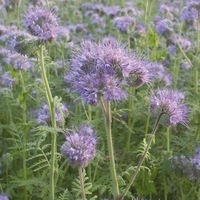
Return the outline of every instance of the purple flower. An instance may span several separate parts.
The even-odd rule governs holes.
[[[65,79],[83,99],[86,103],[93,104],[97,104],[101,96],[106,100],[114,100],[116,101],[124,99],[126,96],[123,87],[125,83],[123,80],[124,69],[126,68],[127,62],[127,57],[126,52],[124,48],[120,47],[116,40],[109,38],[104,38],[104,40],[99,44],[88,41],[82,42],[80,49],[74,53],[71,61],[71,65],[70,69],[66,75]]]
[[[173,24],[170,20],[166,19],[162,19],[164,20],[158,20],[156,23],[156,30],[159,35],[165,37],[165,38],[169,38],[173,32]]]
[[[1,81],[2,85],[4,85],[10,87],[11,87],[15,84],[16,80],[15,79],[11,77],[11,73],[9,72],[5,72],[5,73],[1,75]]]
[[[174,20],[174,15],[177,15],[179,12],[179,6],[176,2],[168,3],[170,2],[162,4],[161,3],[159,10],[161,14],[166,16],[168,18],[172,20],[173,18]]]
[[[25,16],[25,24],[27,29],[31,34],[40,38],[42,42],[46,42],[56,38],[58,29],[57,20],[56,16],[54,16],[53,12],[50,10],[44,8],[36,7],[30,8]]]
[[[146,83],[151,83],[154,79],[163,80],[168,86],[170,83],[170,77],[166,71],[163,66],[156,63],[153,64],[149,62],[139,59],[137,55],[128,53],[125,48],[119,45],[117,41],[112,38],[104,38],[102,42],[96,43],[89,41],[83,41],[80,49],[74,52],[71,62],[70,68],[65,77],[66,82],[70,84],[74,88],[74,92],[78,93],[85,103],[93,104],[96,105],[101,97],[107,100],[121,101],[127,97],[126,93],[124,88],[128,86],[133,87],[139,87]]]
[[[0,54],[1,57],[2,55],[2,60],[4,63],[13,65],[14,68],[18,70],[24,70],[28,69],[32,67],[32,63],[30,59],[27,56],[23,55],[20,54],[14,51],[11,51],[7,49],[1,49]]]
[[[9,200],[9,199],[6,195],[2,194],[0,194],[0,200]]]
[[[165,68],[164,67],[163,65],[155,62],[149,62],[146,67],[148,70],[150,74],[152,81],[158,80],[159,81],[163,81],[165,85],[166,86],[170,86],[172,82],[172,78]]]
[[[181,169],[183,173],[184,174],[190,179],[188,180],[195,181],[199,181],[200,175],[200,147],[196,148],[195,153],[194,155],[188,158],[184,155],[181,155],[180,157],[176,157],[174,158],[175,164],[175,168],[176,166],[179,170]]]
[[[113,17],[118,15],[120,11],[120,7],[118,6],[105,6],[103,10],[104,14],[108,16]]]
[[[49,110],[49,106],[46,104],[44,104],[41,109],[38,110],[36,114],[37,117],[36,122],[40,124],[47,125],[51,123],[51,118]],[[68,115],[68,110],[65,104],[60,104],[60,105],[56,107],[55,112],[55,116],[57,125],[61,126],[62,125],[63,125],[65,117]]]
[[[185,24],[189,26],[193,26],[196,22],[198,19],[198,11],[195,9],[190,9],[189,7],[185,6],[182,11],[180,15],[180,19],[185,22]]]
[[[171,56],[175,57],[177,54],[177,47],[174,45],[170,45],[167,47],[167,51]]]
[[[124,75],[127,79],[127,82],[129,86],[135,87],[139,87],[146,83],[150,83],[151,81],[152,76],[151,75],[148,66],[148,62],[139,59],[134,55],[133,54],[130,58],[131,62],[130,62],[128,67],[124,70]]]
[[[82,125],[78,131],[77,130],[73,130],[72,133],[66,133],[66,142],[62,145],[61,150],[62,156],[69,159],[70,163],[73,167],[77,167],[86,168],[89,163],[89,161],[93,159],[96,154],[96,146],[97,142],[94,130],[88,125]]]
[[[193,164],[194,168],[197,170],[199,170],[199,175],[200,173],[200,147],[198,147],[197,149],[196,147],[195,154],[191,159],[190,157],[190,163]]]
[[[175,90],[161,89],[160,89],[155,92],[152,93],[152,96],[150,100],[150,105],[152,110],[158,110],[159,112],[164,114],[167,118],[167,123],[169,123],[171,125],[175,125],[179,123],[186,125],[187,117],[188,110],[185,104],[181,103],[184,99],[185,95],[181,92]]]
[[[135,32],[137,36],[140,36],[148,33],[147,32],[145,25],[141,23],[137,23],[135,27]]]
[[[120,31],[122,33],[127,33],[128,31],[129,30],[134,27],[135,23],[135,19],[131,17],[123,16],[119,16],[121,17],[115,17],[113,21],[114,25],[114,27]]]

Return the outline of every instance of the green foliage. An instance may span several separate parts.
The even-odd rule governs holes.
[[[199,181],[190,180],[188,176],[180,170],[175,169],[173,157],[185,156],[189,159],[194,153],[195,148],[200,146],[200,114],[199,67],[200,63],[198,47],[200,44],[198,27],[194,27],[192,31],[179,22],[179,17],[176,13],[171,20],[176,23],[173,28],[177,38],[182,36],[191,40],[191,48],[187,50],[176,44],[176,56],[171,55],[168,51],[170,41],[164,37],[157,34],[154,25],[154,17],[158,15],[159,6],[165,2],[158,0],[152,1],[148,0],[144,1],[140,0],[133,2],[136,9],[143,11],[142,15],[132,15],[131,7],[122,8],[120,15],[127,9],[129,15],[135,19],[134,27],[126,33],[122,33],[113,26],[114,15],[105,15],[104,10],[99,4],[103,4],[111,6],[122,5],[126,7],[127,0],[97,1],[92,7],[95,13],[90,12],[89,5],[81,6],[85,3],[94,1],[71,1],[49,0],[50,7],[56,7],[55,14],[57,11],[60,26],[71,29],[51,43],[45,44],[44,57],[46,71],[55,106],[60,106],[62,102],[66,103],[69,113],[62,126],[53,129],[50,124],[42,126],[36,123],[36,109],[40,108],[43,103],[47,102],[40,72],[40,61],[38,57],[38,50],[42,42],[38,40],[27,39],[25,35],[10,38],[9,34],[3,35],[3,26],[24,30],[24,26],[21,21],[32,1],[12,1],[10,7],[5,7],[5,3],[1,5],[0,49],[15,47],[11,49],[29,57],[34,63],[30,69],[20,71],[13,68],[12,64],[0,52],[0,164],[0,193],[8,194],[10,200],[24,200],[27,193],[27,200],[49,200],[50,186],[51,148],[51,134],[57,134],[57,148],[55,172],[55,200],[77,200],[81,199],[80,179],[76,177],[78,170],[70,167],[67,159],[61,158],[60,149],[65,140],[63,130],[70,130],[73,126],[88,123],[92,124],[97,133],[98,145],[97,155],[93,162],[86,168],[87,176],[84,172],[84,184],[88,200],[103,199],[112,199],[112,184],[111,180],[106,131],[102,109],[99,105],[89,106],[83,103],[64,81],[64,76],[70,66],[73,49],[77,49],[83,39],[101,40],[104,36],[112,36],[118,39],[131,52],[136,52],[139,58],[166,64],[167,67],[173,78],[172,85],[167,87],[186,92],[186,99],[189,110],[189,118],[187,126],[170,127],[170,150],[167,152],[166,126],[159,125],[152,145],[147,153],[143,164],[125,199],[142,199],[199,200]],[[149,97],[152,90],[163,87],[162,83],[149,84],[138,88],[127,89],[128,99],[122,102],[112,102],[112,132],[117,176],[121,194],[124,191],[137,167],[138,161],[145,152],[155,121],[156,116],[152,115],[149,108]],[[2,76],[4,72],[10,72],[11,77],[15,80],[15,84],[11,87],[2,83]],[[136,32],[136,25],[141,22],[145,27],[145,31],[141,35]],[[105,26],[100,27],[100,23],[95,23],[96,18],[105,22]],[[185,62],[191,64],[191,68],[186,69],[181,65]],[[183,1],[177,2],[178,6],[181,12]],[[167,18],[172,16],[165,13],[161,18]]]

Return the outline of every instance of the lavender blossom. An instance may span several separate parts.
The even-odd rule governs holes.
[[[131,54],[127,52],[125,48],[119,45],[117,41],[112,38],[104,38],[102,42],[97,44],[90,41],[86,41],[82,42],[81,47],[78,51],[74,52],[71,62],[71,66],[65,77],[66,82],[70,84],[74,88],[74,92],[78,93],[85,103],[96,105],[99,101],[101,97],[107,100],[121,101],[127,97],[124,87],[130,86],[131,87],[139,87],[146,83],[151,83],[154,79],[163,80],[168,86],[170,83],[170,77],[166,71],[163,66],[156,64],[151,65],[149,62],[139,59],[135,54]]]
[[[5,194],[0,194],[0,200],[9,200],[8,196],[4,195]]]
[[[190,9],[189,7],[185,6],[182,11],[180,15],[180,19],[185,22],[186,25],[190,27],[194,26],[195,22],[196,23],[198,19],[198,11],[195,9]]]
[[[156,110],[165,115],[167,119],[167,123],[168,123],[171,125],[175,125],[179,123],[186,125],[187,117],[188,110],[185,104],[181,103],[184,99],[185,95],[181,92],[175,90],[161,89],[163,90],[160,89],[155,92],[152,93],[152,96],[150,100],[150,105],[152,110]]]
[[[180,157],[175,157],[174,159],[175,167],[182,171],[182,173],[188,177],[190,181],[199,181],[200,175],[200,147],[196,148],[195,153],[194,155],[190,157],[186,157],[185,155],[181,155]]]
[[[49,108],[47,104],[44,104],[41,109],[39,109],[36,113],[37,117],[36,122],[43,125],[47,125],[51,123],[51,118]],[[68,115],[68,110],[65,104],[64,104],[59,105],[55,110],[55,116],[57,125],[59,126],[63,125],[65,117]]]
[[[46,42],[56,38],[58,29],[57,20],[56,16],[53,14],[52,10],[45,9],[35,6],[37,7],[30,8],[25,16],[25,24],[27,29],[31,34],[40,38],[42,42]]]
[[[96,154],[96,146],[97,142],[94,130],[88,125],[82,125],[78,131],[77,130],[73,130],[71,134],[69,133],[70,132],[66,133],[66,142],[62,145],[61,150],[62,156],[69,159],[70,163],[73,167],[77,167],[86,168],[89,163],[89,161],[93,159]]]
[[[156,23],[156,30],[159,35],[164,37],[167,38],[171,36],[173,32],[173,24],[170,20],[166,19],[162,20],[158,20]]]
[[[171,56],[175,57],[177,54],[177,47],[174,45],[169,45],[167,48],[167,54],[168,52]]]
[[[144,35],[148,33],[147,32],[145,25],[141,23],[137,23],[135,27],[135,35],[138,36]]]
[[[14,68],[19,70],[23,70],[28,69],[32,67],[32,64],[29,59],[26,55],[22,55],[18,53],[13,53],[15,54],[11,54],[11,58],[13,65]]]
[[[177,15],[179,12],[179,6],[175,3],[177,2],[171,2],[173,3],[166,2],[168,3],[161,4],[159,10],[161,14],[166,16],[168,19],[173,20]]]
[[[149,62],[146,67],[148,70],[150,74],[152,81],[159,80],[159,81],[163,81],[165,85],[166,86],[170,86],[172,83],[172,78],[165,68],[164,67],[163,65],[155,62]]]
[[[114,27],[120,31],[122,33],[127,33],[128,31],[129,30],[134,27],[135,23],[135,19],[130,17],[125,16],[122,16],[114,18],[113,23],[114,23]]]
[[[124,48],[120,47],[116,40],[109,38],[105,38],[102,42],[98,44],[87,41],[82,42],[81,47],[78,51],[74,53],[71,63],[71,67],[68,73],[66,74],[65,79],[69,84],[73,86],[75,92],[77,92],[83,99],[86,103],[93,104],[97,104],[101,96],[106,100],[113,100],[117,101],[122,100],[126,97],[125,91],[123,89],[123,85],[125,85],[125,82],[123,82],[123,72],[126,67],[127,63],[127,59],[126,52]]]
[[[14,68],[18,70],[25,70],[30,68],[34,65],[33,64],[29,58],[25,55],[22,55],[16,52],[8,50],[9,49],[1,49],[0,54],[0,58],[2,55],[2,60],[4,63],[13,65]]]
[[[15,83],[17,81],[15,79],[11,77],[11,73],[9,72],[5,72],[5,73],[1,75],[1,81],[0,79],[1,84],[7,86],[11,88],[11,86],[12,88]]]
[[[120,11],[120,7],[118,6],[105,6],[103,10],[104,14],[108,16],[113,17],[118,15]]]

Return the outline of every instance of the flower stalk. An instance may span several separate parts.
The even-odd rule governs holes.
[[[46,98],[48,103],[51,117],[52,127],[55,128],[56,128],[55,108],[54,102],[49,85],[46,73],[45,65],[44,61],[44,57],[43,50],[44,52],[44,47],[45,46],[41,45],[39,54],[40,56],[40,62],[41,66],[40,66],[42,78],[44,83],[45,91]],[[57,144],[56,140],[57,140],[55,132],[51,133],[51,159],[50,178],[50,200],[54,200],[55,198],[55,173],[56,169],[55,168],[57,164],[56,162]]]
[[[109,151],[110,165],[111,174],[113,185],[113,189],[114,199],[117,199],[119,195],[119,188],[118,183],[116,170],[115,163],[114,153],[113,149],[112,134],[112,130],[111,126],[112,122],[111,109],[111,105],[110,101],[106,101],[106,105],[105,106],[103,99],[102,101],[102,97],[100,102],[102,107],[103,113],[104,111],[105,120],[107,135],[108,151]]]
[[[80,181],[81,191],[82,200],[86,200],[86,197],[84,185],[84,176],[83,175],[84,171],[83,173],[84,168],[80,167],[79,168],[79,177]]]
[[[125,189],[124,193],[122,195],[118,200],[123,200],[127,194],[127,193],[135,180],[140,170],[143,163],[144,162],[150,148],[156,133],[161,117],[164,113],[162,111],[158,117],[155,123],[151,136],[151,138],[150,138],[145,150],[141,157],[137,166],[136,170],[132,176],[129,183]]]

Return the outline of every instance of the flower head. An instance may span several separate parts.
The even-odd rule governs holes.
[[[187,176],[191,181],[199,181],[200,175],[200,147],[196,148],[195,153],[193,156],[187,157],[184,155],[179,156],[181,157],[175,157],[174,159],[175,167],[182,170],[183,174]]]
[[[66,135],[66,142],[62,145],[61,150],[62,156],[69,159],[71,165],[75,167],[79,167],[84,168],[88,165],[89,161],[93,159],[96,153],[96,146],[97,142],[94,130],[88,125],[82,125],[78,131],[75,131],[75,130],[70,134]]]
[[[125,70],[127,63],[127,58],[125,49],[119,46],[116,40],[109,38],[105,38],[102,42],[98,44],[90,41],[86,41],[82,42],[80,49],[74,53],[71,62],[71,67],[65,78],[68,83],[73,86],[74,90],[81,96],[86,103],[93,104],[97,104],[101,96],[106,100],[113,100],[118,101],[126,98],[125,92],[122,88],[124,84],[123,79],[123,71]]]
[[[0,194],[0,200],[9,200],[9,199],[6,195]]]
[[[48,105],[46,104],[44,104],[41,109],[38,110],[36,116],[37,114],[37,117],[36,122],[40,124],[46,125],[51,123],[51,118]],[[65,104],[60,104],[57,108],[56,106],[55,115],[57,125],[62,125],[64,122],[64,118],[65,120],[66,115],[68,115],[68,110]]]
[[[162,19],[164,20],[158,20],[156,23],[156,30],[159,35],[164,37],[167,38],[171,36],[173,32],[173,24],[170,20],[166,19]]]
[[[133,28],[135,24],[135,19],[130,17],[122,16],[114,18],[114,27],[120,31],[122,33],[127,33],[129,29]]]
[[[38,7],[36,6],[37,7],[32,7],[30,8],[25,16],[25,24],[27,29],[31,34],[40,38],[42,42],[46,42],[56,38],[58,29],[57,20],[56,16],[54,15],[52,11],[47,9]]]
[[[184,99],[185,95],[181,92],[173,90],[163,89],[156,90],[158,91],[152,93],[152,96],[150,100],[150,105],[152,110],[159,110],[159,112],[167,116],[167,122],[171,125],[175,125],[179,123],[186,125],[187,118],[187,114],[188,110],[185,104],[181,103]]]
[[[9,71],[4,73],[1,75],[1,81],[0,81],[2,85],[7,85],[5,86],[11,87],[15,84],[16,80],[13,78],[12,77],[10,72]]]
[[[150,63],[146,61],[141,60],[134,54],[128,53],[124,47],[119,45],[119,44],[115,39],[111,38],[104,38],[102,42],[96,43],[89,41],[83,41],[79,50],[75,51],[72,57],[71,64],[70,68],[65,77],[66,82],[69,83],[85,102],[94,105],[98,103],[101,97],[107,100],[121,101],[127,97],[126,92],[124,88],[128,86],[135,87],[141,86],[146,83],[150,83],[154,79],[164,80],[168,85],[170,81],[166,79],[169,76],[165,70],[161,65],[155,64],[151,67]]]

